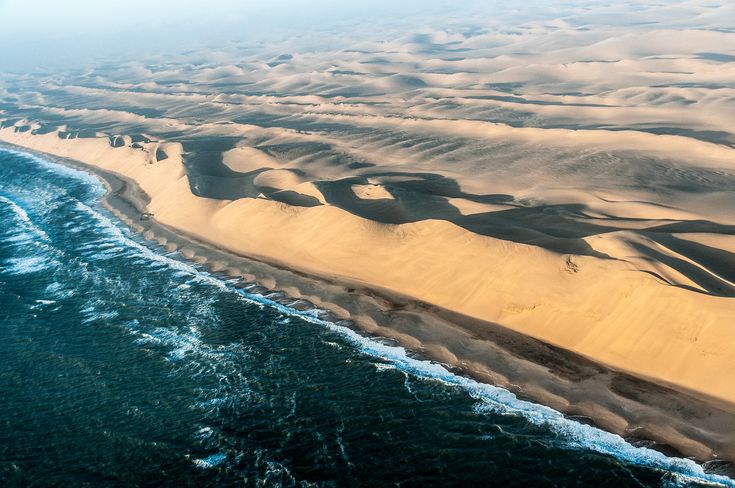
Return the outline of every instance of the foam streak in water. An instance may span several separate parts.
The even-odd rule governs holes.
[[[49,241],[48,235],[40,228],[34,224],[25,210],[13,201],[1,195],[0,196],[0,203],[1,203],[9,207],[11,211],[15,214],[16,219],[21,223],[21,225],[37,238],[45,242]]]

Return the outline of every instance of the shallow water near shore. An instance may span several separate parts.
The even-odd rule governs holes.
[[[105,190],[95,177],[24,154],[0,149],[0,424],[0,485],[117,485],[121,484],[221,486],[234,485],[295,486],[389,485],[608,486],[646,486],[735,485],[730,479],[705,473],[697,464],[633,446],[616,436],[567,419],[551,409],[520,400],[507,391],[452,374],[441,365],[412,357],[399,347],[357,334],[345,323],[332,322],[320,311],[276,301],[217,277],[144,242],[117,223],[97,202]]]

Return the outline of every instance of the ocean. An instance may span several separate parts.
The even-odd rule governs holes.
[[[705,473],[697,464],[625,442],[619,437],[564,417],[551,409],[518,399],[507,391],[457,375],[386,340],[366,337],[304,302],[289,302],[277,294],[263,295],[256,286],[215,275],[138,237],[117,221],[98,203],[105,189],[95,177],[25,153],[0,149],[0,486],[690,486],[735,485],[731,479]]]

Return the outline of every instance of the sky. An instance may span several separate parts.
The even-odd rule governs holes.
[[[32,70],[80,62],[89,57],[134,55],[140,49],[149,53],[221,42],[229,39],[246,40],[250,39],[265,40],[271,37],[353,23],[368,27],[371,22],[381,22],[450,7],[456,3],[445,0],[239,0],[0,0],[0,41],[2,48],[0,66],[6,69]]]

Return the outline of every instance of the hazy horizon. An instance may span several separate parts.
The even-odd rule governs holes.
[[[146,2],[142,0],[98,2],[91,0],[76,0],[68,2],[50,2],[42,0],[0,0],[0,41],[3,45],[4,54],[0,62],[3,68],[18,71],[51,67],[77,67],[90,60],[80,58],[114,56],[134,57],[138,50],[148,55],[234,41],[262,41],[327,29],[337,26],[369,27],[369,20],[381,19],[383,24],[393,19],[404,19],[408,15],[416,18],[428,16],[432,11],[450,12],[453,3],[445,0],[391,2],[387,0],[340,2],[333,0],[273,0],[265,6],[256,1],[214,0],[205,3],[192,0]]]

